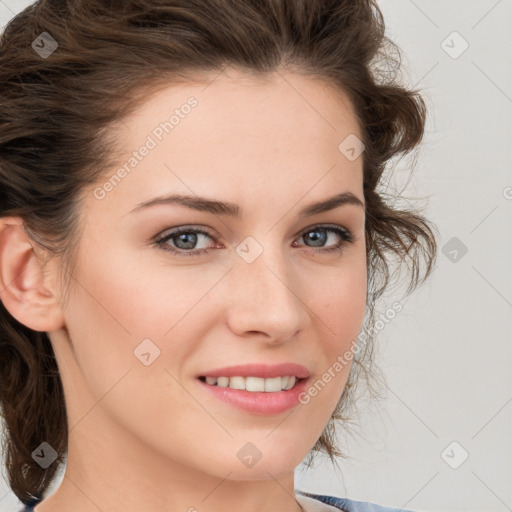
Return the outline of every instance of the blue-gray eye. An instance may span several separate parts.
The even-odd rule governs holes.
[[[206,253],[211,247],[205,247],[197,249],[195,247],[201,237],[208,238],[215,240],[212,234],[203,229],[191,228],[178,228],[160,238],[155,241],[156,245],[165,250],[181,256],[192,256]],[[348,244],[355,242],[355,236],[348,229],[335,226],[318,226],[308,229],[298,236],[313,243],[305,247],[319,248],[319,252],[327,252],[341,250]],[[328,240],[330,234],[336,235],[340,238],[341,242],[325,248],[323,246]],[[173,245],[166,243],[171,240]]]

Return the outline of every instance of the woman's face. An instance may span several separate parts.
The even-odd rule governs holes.
[[[356,143],[361,134],[348,98],[314,79],[290,74],[274,74],[268,81],[225,71],[209,84],[177,85],[160,90],[127,119],[119,135],[125,151],[105,178],[85,193],[82,213],[84,224],[72,291],[63,312],[69,339],[69,351],[55,333],[50,333],[63,378],[70,421],[70,455],[80,430],[91,440],[103,439],[105,453],[130,447],[130,460],[150,460],[152,456],[210,475],[238,480],[266,479],[292,472],[320,437],[343,391],[351,364],[335,365],[356,339],[363,321],[366,301],[365,212],[356,200],[315,209],[310,207],[346,193],[364,203],[361,157]],[[272,366],[290,363],[302,366],[307,374],[293,389],[273,393],[273,386],[285,387],[279,380],[233,379],[231,384],[268,387],[266,392],[225,389],[226,379],[220,379],[214,387],[198,377],[230,375],[226,367],[252,364]],[[188,196],[187,201],[164,201],[140,208],[139,204],[170,196]],[[231,372],[258,378],[260,367]],[[277,369],[277,376],[299,375],[293,367]],[[344,241],[347,230],[354,242]]]

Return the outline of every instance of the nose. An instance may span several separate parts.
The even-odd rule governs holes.
[[[240,258],[235,264],[228,277],[228,297],[227,312],[228,322],[232,332],[240,336],[245,336],[259,334],[265,336],[265,340],[275,344],[282,343],[292,338],[307,326],[310,321],[310,312],[307,306],[306,290],[301,287],[302,282],[284,257],[275,251],[266,250],[254,261],[248,264]]]

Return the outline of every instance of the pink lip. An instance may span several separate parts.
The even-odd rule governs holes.
[[[228,387],[219,387],[215,385],[210,385],[197,378],[197,382],[207,391],[215,397],[225,402],[249,413],[264,415],[271,415],[281,413],[300,404],[299,396],[306,390],[309,380],[308,378],[302,378],[296,382],[295,386],[289,390],[274,392],[251,392],[244,390],[232,389]],[[295,373],[285,371],[282,375],[289,375]],[[275,368],[282,368],[280,367],[271,367],[272,373],[276,372]],[[240,375],[240,373],[234,373],[232,376]],[[251,372],[250,375],[258,376]],[[220,374],[224,376],[228,376],[224,373]],[[215,376],[214,372],[213,374],[207,376]],[[281,365],[284,367],[288,365]]]
[[[202,373],[197,376],[210,377],[215,377],[224,376],[228,377],[237,376],[251,376],[263,378],[271,378],[281,376],[294,376],[300,379],[304,379],[309,377],[310,373],[307,368],[301,365],[293,363],[286,363],[277,365],[254,364],[240,365],[220,368]]]

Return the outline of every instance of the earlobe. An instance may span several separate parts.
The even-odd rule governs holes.
[[[60,329],[64,325],[64,321],[61,308],[56,294],[55,277],[44,272],[42,259],[34,247],[35,243],[29,237],[24,229],[22,219],[18,217],[5,217],[0,219],[0,299],[11,315],[22,324],[36,331],[45,331],[49,332]]]

